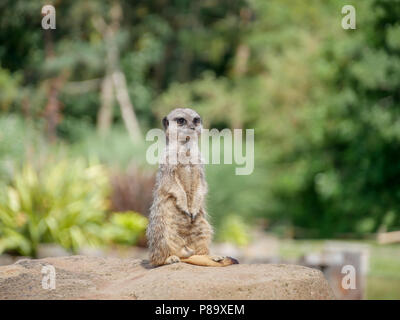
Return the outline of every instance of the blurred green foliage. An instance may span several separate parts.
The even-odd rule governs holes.
[[[258,174],[248,175],[235,175],[235,171],[236,165],[220,164],[208,164],[206,167],[206,178],[209,185],[209,192],[207,205],[209,214],[212,222],[216,227],[218,233],[220,225],[221,228],[227,216],[233,215],[241,217],[247,223],[251,222],[251,219],[258,216],[263,216],[265,212],[265,204],[266,200],[260,192],[265,188],[267,175],[262,169],[256,167],[255,172]]]
[[[139,145],[133,144],[126,132],[126,129],[119,125],[116,125],[107,135],[99,136],[96,131],[86,129],[87,133],[74,143],[69,145],[65,149],[71,157],[78,157],[82,156],[86,158],[95,158],[108,167],[125,168],[129,166],[133,162],[138,165],[143,166],[149,166],[146,161],[146,148],[149,144]]]
[[[224,220],[221,225],[218,235],[218,241],[231,243],[235,244],[239,246],[245,246],[249,244],[251,239],[250,238],[250,234],[249,227],[241,216],[235,215],[229,215],[224,218]]]
[[[118,49],[119,57],[118,66],[126,77],[128,93],[143,132],[152,127],[160,127],[160,120],[170,109],[180,106],[192,106],[203,116],[207,128],[255,128],[255,172],[249,176],[235,176],[233,165],[209,165],[206,172],[209,185],[209,213],[220,231],[226,218],[232,214],[249,223],[258,216],[269,220],[269,226],[275,230],[290,228],[296,237],[321,237],[362,236],[382,230],[400,229],[400,165],[397,161],[400,157],[400,53],[399,32],[400,2],[395,0],[363,0],[353,4],[356,8],[357,30],[343,30],[341,24],[341,7],[349,3],[343,0],[272,0],[138,1],[116,0],[112,2],[99,1],[53,2],[57,11],[57,29],[46,33],[40,27],[40,8],[51,1],[8,0],[0,2],[0,112],[8,117],[12,114],[15,124],[7,128],[0,121],[0,173],[3,184],[12,177],[13,167],[29,156],[28,161],[35,162],[47,140],[50,119],[46,114],[54,83],[59,83],[57,98],[59,103],[56,125],[59,144],[63,145],[71,157],[96,157],[106,166],[126,166],[131,162],[144,163],[144,148],[131,144],[124,128],[120,108],[112,101],[112,122],[108,134],[100,137],[98,118],[102,98],[101,91],[102,82],[107,74],[107,50],[109,46],[97,24],[102,18],[106,25],[113,21],[113,6],[119,5],[123,14],[112,42]],[[29,132],[29,126],[37,128],[46,139],[35,145]],[[8,136],[19,140],[11,141]]]
[[[118,212],[112,214],[111,218],[109,223],[105,225],[104,230],[101,230],[105,240],[114,243],[133,245],[137,243],[140,237],[144,237],[145,231],[147,227],[147,218],[140,214],[135,212],[131,212],[127,211],[127,212],[118,213]]]
[[[94,164],[86,166],[84,161],[62,161],[58,163],[44,168],[39,171],[27,163],[20,172],[16,173],[10,186],[3,189],[0,205],[0,251],[9,250],[15,250],[25,255],[35,255],[40,242],[56,242],[69,249],[75,250],[85,243],[99,243],[100,228],[105,215],[106,205],[105,198],[108,191],[107,175],[102,167]]]
[[[105,167],[97,163],[87,163],[82,158],[73,160],[62,160],[56,163],[48,163],[40,169],[35,169],[29,164],[25,164],[21,171],[17,172],[9,185],[2,188],[0,199],[0,252],[7,251],[25,255],[36,256],[39,243],[57,243],[73,252],[86,245],[97,246],[109,242],[128,244],[134,244],[140,235],[144,233],[147,219],[135,213],[117,214],[108,221],[107,218],[109,186],[109,178]]]
[[[41,152],[43,152],[46,147],[46,142],[40,132],[40,126],[26,121],[20,116],[11,114],[6,116],[2,115],[0,117],[0,185],[8,182],[12,178],[15,171],[28,158],[32,161],[37,161],[40,157]]]

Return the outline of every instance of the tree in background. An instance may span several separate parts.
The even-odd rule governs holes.
[[[266,114],[270,121],[263,119],[265,136],[270,155],[267,163],[273,176],[269,184],[273,206],[271,212],[276,221],[288,220],[295,228],[295,234],[299,236],[332,237],[346,234],[359,235],[388,229],[392,230],[400,227],[399,200],[399,188],[395,181],[399,180],[400,168],[397,160],[399,156],[399,97],[400,73],[399,38],[400,26],[397,20],[400,8],[400,3],[395,1],[365,1],[356,4],[357,16],[357,30],[341,30],[338,16],[326,15],[322,21],[318,16],[324,12],[339,13],[343,3],[331,1],[320,6],[316,3],[303,11],[299,10],[292,18],[301,20],[290,25],[307,24],[297,32],[297,36],[280,50],[280,56],[271,57],[271,46],[269,52],[271,67],[269,71],[278,77],[264,77],[268,87],[273,89],[269,98],[275,110]],[[290,37],[290,27],[283,29],[278,45],[280,45],[284,36]],[[290,50],[293,45],[296,49],[296,54]],[[274,68],[279,68],[280,73],[274,73]],[[284,70],[291,67],[292,72]],[[273,122],[282,124],[273,126]]]

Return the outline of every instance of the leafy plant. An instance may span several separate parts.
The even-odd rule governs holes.
[[[0,199],[0,253],[4,251],[15,251],[20,254],[35,256],[39,242],[55,242],[68,249],[74,251],[84,244],[101,244],[101,227],[105,220],[106,210],[108,206],[106,198],[109,192],[109,186],[108,177],[104,167],[96,163],[87,164],[83,159],[76,160],[65,160],[49,165],[41,170],[38,170],[26,163],[20,172],[16,174],[9,186],[3,187]]]
[[[114,213],[111,217],[110,222],[106,224],[103,230],[104,239],[109,242],[130,245],[136,244],[139,239],[145,235],[145,231],[147,227],[148,219],[140,214],[132,211],[125,212],[120,212]]]
[[[233,243],[240,246],[246,246],[250,241],[249,230],[249,226],[244,221],[242,217],[237,215],[228,215],[222,224],[218,234],[218,240],[224,242],[228,242]]]

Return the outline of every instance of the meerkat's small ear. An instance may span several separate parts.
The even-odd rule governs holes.
[[[168,122],[167,117],[165,117],[162,119],[162,123],[163,125],[165,130],[166,130],[169,124],[169,120]]]

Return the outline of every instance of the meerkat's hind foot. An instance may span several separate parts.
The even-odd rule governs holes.
[[[225,266],[235,264],[239,264],[238,260],[231,257],[225,256],[221,256],[215,255],[217,256],[212,256],[210,257],[213,261],[221,263]]]
[[[181,261],[179,257],[175,255],[173,255],[169,256],[165,261],[165,264],[172,264],[177,263]]]
[[[230,262],[226,265],[236,264],[239,264],[239,261],[237,259],[230,257],[227,256],[223,258],[226,260],[228,261],[226,262]]]
[[[223,265],[221,266],[226,266],[234,264],[239,264],[238,260],[231,257],[225,256],[211,256],[211,258],[212,260],[221,264]]]
[[[216,255],[214,256],[209,257],[214,261],[217,262],[219,262],[226,258],[225,256],[220,256]]]

